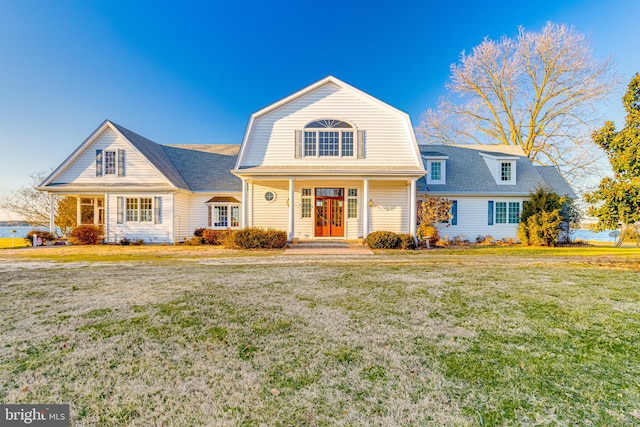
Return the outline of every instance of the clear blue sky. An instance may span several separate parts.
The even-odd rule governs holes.
[[[250,114],[289,94],[330,74],[404,111],[418,124],[423,111],[436,105],[449,75],[449,66],[457,60],[462,50],[469,50],[487,37],[515,36],[519,25],[538,31],[546,21],[569,24],[590,37],[596,58],[614,55],[625,86],[640,66],[637,28],[640,22],[640,1],[632,0],[447,1],[226,1],[191,2],[143,1],[66,1],[0,0],[0,151],[3,162],[0,171],[0,198],[29,183],[31,173],[56,167],[106,118],[160,143],[240,143]],[[605,115],[620,124],[623,118],[619,92],[603,110]],[[0,220],[8,216],[0,212]]]

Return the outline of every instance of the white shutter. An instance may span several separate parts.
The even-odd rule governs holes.
[[[365,154],[364,146],[365,138],[365,131],[363,130],[358,130],[357,133],[357,158],[359,159],[363,159]]]
[[[302,157],[302,130],[295,130],[295,158],[298,159]]]
[[[124,222],[124,197],[117,197],[117,223],[119,224],[123,224]]]
[[[125,150],[123,149],[118,149],[118,176],[122,177],[125,176]]]
[[[154,223],[157,224],[161,224],[162,222],[162,197],[157,196],[155,197],[154,198]]]
[[[103,151],[101,150],[96,150],[96,176],[102,176],[103,174],[103,168],[102,164],[103,160]]]

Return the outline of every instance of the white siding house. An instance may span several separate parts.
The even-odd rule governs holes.
[[[534,167],[519,148],[500,146],[418,146],[408,115],[334,77],[329,76],[255,113],[251,116],[241,145],[160,145],[110,121],[105,121],[39,186],[39,190],[54,194],[75,197],[78,204],[78,224],[93,224],[102,227],[106,242],[117,242],[123,239],[141,239],[148,243],[179,242],[190,238],[197,228],[234,229],[249,227],[273,228],[286,231],[290,240],[360,239],[377,230],[416,234],[417,194],[435,194],[453,201],[453,220],[441,226],[441,234],[451,237],[461,235],[473,240],[477,235],[490,235],[496,238],[515,237],[523,201],[540,185],[547,185],[562,195],[576,196],[555,168]]]

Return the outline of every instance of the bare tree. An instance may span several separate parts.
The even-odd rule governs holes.
[[[600,62],[593,59],[590,44],[584,35],[567,26],[548,22],[540,32],[527,31],[520,26],[516,39],[504,37],[497,41],[486,39],[469,54],[462,52],[460,62],[451,66],[451,77],[446,86],[452,97],[441,99],[437,110],[426,110],[417,131],[423,142],[434,144],[474,143],[515,145],[520,146],[533,163],[557,166],[571,179],[578,177],[604,154],[592,142],[590,136],[598,118],[597,109],[616,86],[619,78],[613,71],[612,58]]]
[[[49,173],[42,171],[31,174],[31,185],[22,187],[0,201],[0,208],[15,215],[24,220],[33,226],[49,227],[50,221],[50,195],[35,188],[46,178]],[[66,236],[71,227],[75,226],[75,201],[61,196],[54,196],[54,210],[55,222]]]

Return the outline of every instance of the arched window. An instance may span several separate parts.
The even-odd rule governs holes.
[[[354,129],[352,125],[343,121],[331,119],[320,119],[312,122],[306,125],[303,132],[304,137],[303,144],[303,157],[354,157]]]

